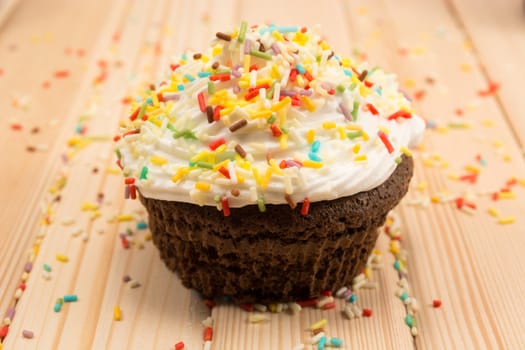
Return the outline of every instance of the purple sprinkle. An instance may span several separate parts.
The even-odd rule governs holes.
[[[240,88],[238,84],[234,84],[236,85],[233,85],[232,89],[234,94],[238,94],[240,92]]]
[[[124,275],[122,280],[123,280],[124,283],[126,283],[130,281],[131,281],[131,277],[128,275]]]
[[[28,330],[23,330],[22,332],[22,336],[27,339],[32,339],[34,337],[34,333],[32,331]]]
[[[14,307],[12,307],[8,309],[5,315],[5,317],[11,320],[13,320],[16,311]]]
[[[171,100],[178,100],[180,99],[180,95],[178,94],[164,94],[166,95],[162,95],[164,96],[162,97],[164,101]]]
[[[236,78],[240,78],[242,75],[239,69],[241,67],[234,67],[232,71],[232,75]]]
[[[399,90],[408,101],[412,102],[412,101],[411,97],[403,90],[401,89]]]
[[[288,90],[280,90],[280,96],[291,96],[289,97],[297,95],[297,92]]]
[[[125,187],[125,193],[124,195],[125,199],[129,199],[130,197],[130,187],[129,185]]]
[[[307,96],[311,96],[313,93],[313,91],[311,90],[301,89],[303,90],[300,90],[299,94]]]
[[[347,120],[351,121],[353,120],[352,116],[350,112],[346,106],[342,101],[340,104],[339,102],[339,106],[340,108],[342,113]]]
[[[251,48],[251,41],[248,39],[245,40],[244,50],[244,54],[250,54]]]
[[[32,269],[33,265],[31,262],[26,262],[25,266],[24,267],[24,271],[28,273],[30,273]]]
[[[286,164],[290,167],[294,166],[299,168],[303,167],[300,164],[293,160],[286,160]]]
[[[277,43],[275,42],[273,42],[271,46],[271,48],[274,52],[276,54],[280,54],[281,52],[281,51]]]
[[[352,294],[352,290],[351,289],[347,289],[341,296],[342,298],[346,299]]]

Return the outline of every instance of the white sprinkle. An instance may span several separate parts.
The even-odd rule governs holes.
[[[343,295],[348,289],[348,288],[344,286],[342,287],[335,292],[337,293],[335,293],[337,297],[341,298]]]
[[[233,162],[229,162],[228,165],[228,169],[230,177],[230,179],[233,184],[237,184],[238,182],[237,176],[236,174],[235,167]]]
[[[266,312],[267,310],[267,306],[262,304],[256,304],[258,303],[252,305],[254,306],[252,307],[256,308],[254,309],[260,312]]]
[[[279,102],[280,93],[280,89],[281,85],[280,83],[275,83],[274,88],[272,99],[272,102],[275,103]]]
[[[201,324],[205,327],[213,327],[213,320],[210,315],[206,319],[201,322]]]
[[[17,300],[22,296],[23,292],[24,291],[20,288],[17,288],[17,290],[15,292],[14,298]]]
[[[317,334],[310,338],[309,342],[311,343],[309,344],[317,344],[320,340],[320,339],[326,335],[324,334],[326,333],[322,332],[317,333]]]
[[[316,305],[317,308],[321,308],[325,305],[329,303],[332,303],[334,300],[333,296],[324,296],[320,298]]]
[[[203,350],[210,350],[211,348],[211,346],[212,342],[208,340],[209,341],[205,341],[203,348]]]
[[[418,330],[415,326],[411,328],[411,333],[413,337],[414,335],[414,337],[418,335]]]
[[[250,87],[254,88],[255,86],[256,88],[257,71],[258,70],[252,70],[250,73]]]
[[[355,316],[351,309],[350,305],[346,305],[343,311],[344,315],[349,319],[353,319]]]
[[[257,323],[269,321],[269,317],[266,315],[262,313],[251,313],[248,319],[250,323]]]
[[[301,311],[302,309],[302,308],[299,304],[294,302],[290,302],[289,304],[288,302],[288,308],[290,309],[292,313],[296,313]]]

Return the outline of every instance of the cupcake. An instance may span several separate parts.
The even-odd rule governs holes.
[[[199,52],[186,52],[173,61],[164,80],[153,86],[134,102],[115,139],[118,162],[123,171],[127,197],[140,199],[147,210],[153,239],[166,266],[178,274],[184,285],[208,297],[228,296],[240,302],[270,302],[308,299],[349,284],[362,269],[377,240],[378,229],[384,222],[387,214],[406,194],[413,169],[410,147],[420,141],[425,123],[413,111],[409,100],[399,91],[395,76],[363,63],[358,64],[336,53],[316,30],[297,26],[248,26],[244,21],[238,30],[217,33],[209,49]]]

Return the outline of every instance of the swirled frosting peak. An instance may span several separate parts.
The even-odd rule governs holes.
[[[293,208],[301,201],[303,215],[311,202],[335,199],[371,189],[381,184],[392,174],[403,154],[410,154],[409,148],[418,142],[424,130],[424,121],[414,114],[410,103],[398,89],[395,76],[364,64],[354,65],[351,59],[338,55],[315,30],[293,26],[248,26],[244,21],[239,28],[228,33],[218,32],[209,49],[201,52],[187,52],[171,64],[165,79],[132,104],[130,115],[122,122],[120,131],[116,138],[116,152],[125,177],[127,195],[134,198],[138,189],[143,196],[157,199],[215,206],[227,216],[232,208],[255,204],[263,212],[267,204],[288,204]]]

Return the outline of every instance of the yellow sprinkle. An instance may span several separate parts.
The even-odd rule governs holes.
[[[309,329],[312,331],[324,328],[325,327],[327,323],[327,319],[322,319],[317,322],[310,325]]]
[[[327,41],[322,40],[324,41],[322,41],[319,43],[320,47],[324,50],[329,50],[330,48],[330,46],[325,42]]]
[[[347,138],[347,137],[345,133],[344,128],[342,126],[338,126],[337,129],[341,140],[343,140]]]
[[[525,187],[525,178],[521,179],[519,181],[520,185]]]
[[[490,207],[488,209],[489,214],[494,217],[498,218],[500,215],[499,211],[496,208]]]
[[[364,161],[368,160],[367,159],[367,155],[365,154],[357,156],[354,159],[355,162]]]
[[[260,185],[261,183],[261,179],[257,168],[253,167],[255,168],[252,168],[252,173],[255,181],[257,185]]]
[[[60,254],[56,254],[56,259],[57,261],[65,263],[69,261],[69,259],[66,255]]]
[[[280,137],[279,142],[280,140],[280,149],[284,150],[288,148],[288,144],[287,139],[288,141],[288,135],[286,134],[282,134]]]
[[[434,195],[430,197],[431,202],[434,203],[439,203],[441,202],[441,198],[439,197],[440,196]]]
[[[326,129],[331,129],[336,128],[336,123],[334,122],[323,122],[322,125],[323,128]]]
[[[272,32],[272,36],[278,41],[284,41],[284,39],[282,35],[282,34],[275,30],[273,31]]]
[[[503,217],[499,218],[498,223],[501,224],[507,224],[514,223],[516,219],[515,217],[510,217],[511,216],[507,217]]]
[[[159,101],[157,95],[157,94],[154,90],[150,95],[151,98],[153,103],[153,106],[157,107],[159,105]]]
[[[405,85],[408,87],[414,87],[415,85],[415,81],[412,79],[409,79],[405,80]]]
[[[275,159],[273,159],[273,158],[269,160],[269,164],[271,167],[272,174],[273,173],[279,175],[284,175],[284,174],[283,170],[279,167]]]
[[[220,111],[220,116],[224,116],[229,114],[233,112],[234,108],[235,107],[229,107],[225,108],[221,110]]]
[[[314,112],[316,110],[316,106],[314,102],[307,96],[301,96],[300,99],[303,104],[310,112]]]
[[[270,179],[272,174],[272,170],[269,166],[266,170],[265,175],[262,177],[260,186],[261,186],[262,189],[266,189],[270,181]]]
[[[470,171],[468,172],[478,173],[480,172],[480,168],[475,166],[470,165],[466,165],[465,168],[465,170]]]
[[[134,219],[134,216],[130,214],[119,214],[121,215],[117,215],[116,219],[118,222],[122,222],[131,221]]]
[[[226,144],[223,144],[221,145],[214,150],[215,154],[219,154],[224,152],[225,151],[227,147]]]
[[[458,175],[453,173],[450,173],[447,175],[449,179],[454,180],[459,180],[459,176]]]
[[[217,45],[212,48],[212,56],[215,57],[222,53],[222,46],[218,45]]]
[[[407,148],[403,146],[401,146],[400,151],[405,155],[409,157],[413,156],[412,155],[412,152]]]
[[[513,192],[509,191],[507,192],[499,192],[498,194],[498,198],[501,199],[514,199],[516,198],[516,194]]]
[[[167,159],[159,156],[151,156],[150,158],[150,162],[155,165],[161,166],[168,163]]]
[[[400,251],[400,247],[398,241],[394,240],[391,240],[390,243],[389,249],[392,254],[396,255]]]
[[[228,164],[230,161],[231,160],[227,159],[223,161],[214,165],[213,168],[214,171],[218,171],[218,169],[220,169],[222,167],[228,168]]]
[[[304,167],[313,168],[319,168],[323,167],[323,163],[319,162],[317,162],[309,160],[306,160],[302,161]]]
[[[248,72],[250,64],[251,56],[247,54],[245,54],[243,58],[243,68],[244,72]]]
[[[211,187],[210,183],[204,182],[196,182],[195,184],[195,188],[202,191],[209,191]]]
[[[239,184],[243,184],[245,182],[245,178],[243,174],[237,171],[236,172],[237,180]]]
[[[261,118],[266,119],[270,117],[273,113],[271,110],[261,110],[263,111],[258,111],[249,115],[253,119]]]
[[[81,210],[84,211],[93,211],[98,209],[98,204],[90,202],[84,202],[81,206]]]
[[[162,122],[156,118],[152,116],[150,116],[148,117],[148,121],[149,121],[155,124],[156,126],[160,127],[162,126]]]
[[[188,173],[188,168],[179,168],[175,174],[173,175],[172,180],[173,182],[177,182],[178,181]]]
[[[119,306],[118,305],[114,307],[113,317],[115,321],[120,321],[121,319],[121,310]]]
[[[510,162],[512,159],[510,155],[511,154],[504,154],[503,159],[505,162]]]
[[[390,133],[390,130],[387,128],[383,126],[379,126],[378,129],[383,132],[387,135]]]
[[[210,154],[210,152],[206,151],[202,151],[194,156],[189,160],[192,162],[196,162],[201,161],[207,158]]]
[[[428,188],[428,183],[425,181],[424,181],[417,184],[416,188],[421,191],[426,190],[424,189]]]
[[[355,154],[359,153],[360,149],[360,143],[358,143],[354,145],[352,149],[353,153]]]
[[[352,66],[352,62],[350,58],[346,57],[343,57],[341,60],[342,66],[345,67],[350,67]]]
[[[371,268],[369,267],[365,267],[364,273],[366,278],[371,278],[372,272]]]
[[[369,140],[369,136],[363,129],[362,132],[362,136],[364,141],[368,141]]]
[[[280,80],[281,76],[278,69],[277,65],[273,64],[271,68],[271,75],[272,79]]]
[[[291,104],[291,98],[288,96],[287,96],[279,102],[273,105],[271,108],[272,111],[276,112],[282,109]]]
[[[315,131],[314,129],[310,129],[309,131],[308,129],[307,136],[307,141],[310,145],[311,144],[314,142],[315,135]]]

